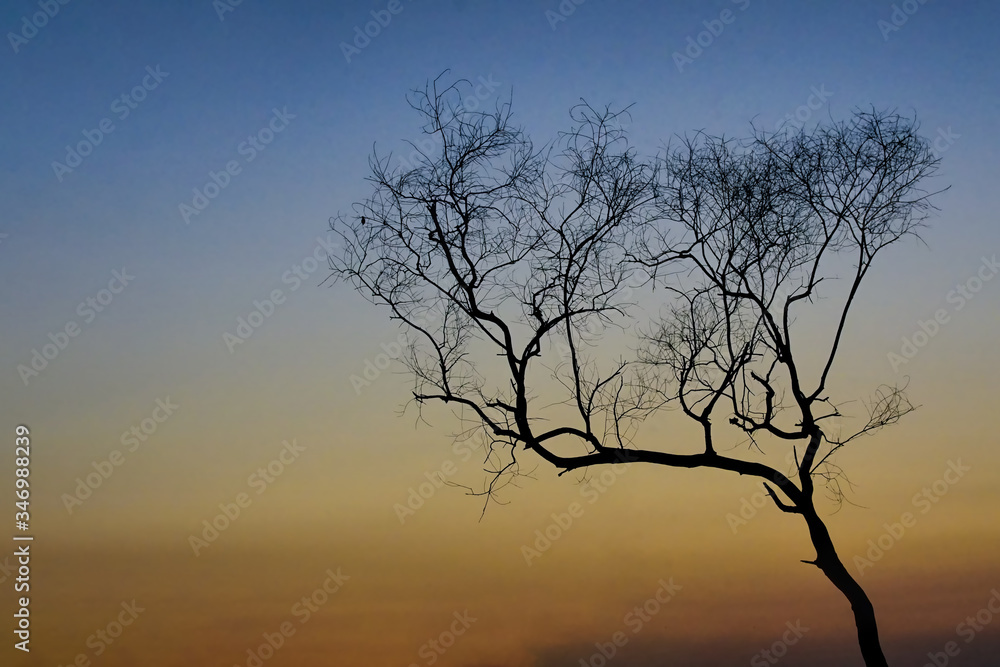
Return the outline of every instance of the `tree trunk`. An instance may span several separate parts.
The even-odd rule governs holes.
[[[866,667],[889,667],[881,647],[873,605],[864,590],[851,575],[838,556],[827,528],[811,506],[804,513],[809,529],[812,542],[818,552],[814,563],[843,594],[851,604],[857,629],[859,645]]]

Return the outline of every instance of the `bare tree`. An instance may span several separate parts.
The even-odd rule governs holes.
[[[410,99],[436,149],[425,151],[411,170],[390,169],[390,157],[372,155],[373,194],[350,215],[330,221],[342,248],[330,261],[334,278],[347,281],[372,302],[386,306],[408,332],[407,366],[413,375],[415,403],[442,402],[487,435],[485,499],[521,474],[519,452],[531,451],[564,473],[592,466],[639,462],[684,468],[713,468],[759,477],[779,510],[803,516],[817,555],[811,560],[851,602],[866,665],[885,665],[872,604],[840,559],[813,499],[816,480],[839,496],[843,474],[830,457],[850,441],[893,423],[913,409],[901,387],[880,387],[869,404],[869,418],[854,434],[830,433],[824,421],[841,413],[826,389],[855,298],[877,252],[917,230],[932,207],[921,183],[938,165],[915,121],[891,112],[857,111],[851,120],[801,131],[753,135],[742,141],[697,134],[669,147],[659,158],[641,159],[626,138],[627,112],[579,105],[571,110],[572,127],[551,144],[538,149],[511,120],[509,99],[490,112],[471,112],[460,105],[463,81],[439,89],[440,77]],[[659,450],[637,448],[632,440],[643,418],[672,403],[700,425],[704,436],[695,453],[670,453],[684,443],[665,442]],[[852,267],[828,344],[794,338],[800,318],[844,266]],[[657,295],[666,315],[648,325],[633,358],[600,359],[597,352],[640,327],[638,299]],[[755,458],[757,449],[783,447],[794,452],[795,469],[787,474]],[[742,446],[747,456],[728,455]]]

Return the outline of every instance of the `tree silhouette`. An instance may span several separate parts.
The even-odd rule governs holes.
[[[869,415],[853,434],[826,426],[842,413],[826,391],[855,298],[878,252],[918,230],[933,207],[921,184],[939,165],[915,120],[890,111],[856,110],[848,121],[770,134],[757,129],[742,141],[699,133],[674,141],[656,158],[642,159],[626,139],[627,112],[581,104],[571,109],[572,129],[537,150],[523,130],[512,126],[509,97],[490,111],[469,111],[460,103],[464,80],[440,88],[440,76],[409,100],[424,119],[425,139],[413,168],[395,169],[375,151],[370,161],[373,194],[349,215],[330,220],[342,243],[331,261],[332,274],[389,311],[407,330],[408,349],[402,361],[413,374],[415,403],[447,403],[463,422],[484,430],[485,502],[521,473],[519,454],[530,451],[564,473],[591,466],[637,462],[682,468],[711,468],[759,477],[778,510],[802,516],[817,554],[810,560],[850,601],[866,666],[885,665],[872,603],[840,559],[814,501],[817,480],[839,500],[844,476],[831,457],[847,443],[893,423],[913,409],[901,387],[882,385],[867,403]],[[634,438],[643,419],[673,405],[700,425],[703,437],[699,443],[657,442],[656,450],[636,447]],[[795,337],[818,297],[834,300],[836,317],[827,342]],[[788,474],[753,458],[758,450],[790,449],[795,466]],[[633,334],[639,341],[633,358],[598,359],[598,352]],[[849,275],[840,294],[829,286],[845,266]],[[645,316],[646,301],[662,309],[657,318]]]

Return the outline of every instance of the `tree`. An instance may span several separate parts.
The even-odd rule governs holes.
[[[488,112],[466,110],[460,102],[464,81],[439,88],[440,76],[409,100],[425,121],[425,139],[411,168],[390,168],[391,156],[370,158],[372,196],[330,223],[342,242],[331,260],[331,273],[389,312],[407,331],[408,349],[403,361],[414,377],[413,397],[418,407],[435,401],[485,433],[485,503],[520,474],[521,451],[539,457],[564,473],[593,466],[639,462],[681,468],[711,468],[759,477],[778,510],[802,516],[817,554],[810,560],[850,601],[866,666],[885,665],[872,603],[841,561],[814,500],[817,480],[839,500],[844,476],[832,458],[844,445],[895,422],[913,408],[901,386],[878,387],[859,428],[847,435],[826,426],[842,412],[826,392],[852,306],[877,253],[906,236],[914,236],[933,207],[921,184],[939,166],[916,121],[891,111],[857,110],[848,121],[769,134],[755,129],[743,141],[697,133],[670,144],[657,158],[641,158],[627,140],[627,112],[579,104],[570,113],[573,124],[557,141],[536,149],[522,129],[513,126],[509,98]],[[672,405],[698,424],[704,437],[690,453],[669,452],[692,443],[665,442],[655,450],[634,446],[642,420]],[[838,297],[834,327],[825,347],[794,337],[815,299]],[[598,351],[638,330],[639,345],[633,358],[598,359]],[[789,448],[794,465],[788,474],[754,458],[756,450]],[[644,323],[639,301],[654,298],[663,308],[661,317]],[[844,295],[826,288],[844,266],[850,266]]]

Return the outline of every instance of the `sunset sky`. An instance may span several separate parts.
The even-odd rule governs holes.
[[[952,641],[961,650],[947,664],[965,667],[996,665],[1000,642],[1000,576],[1000,439],[997,435],[1000,212],[1000,108],[996,3],[981,1],[669,2],[545,1],[348,2],[9,0],[0,15],[8,51],[0,59],[3,213],[0,217],[0,427],[11,452],[0,458],[0,496],[13,502],[15,426],[31,429],[31,653],[13,649],[14,546],[0,550],[1,664],[19,666],[286,666],[599,667],[617,632],[628,640],[606,664],[638,667],[770,664],[760,653],[801,628],[778,665],[861,666],[849,604],[817,569],[799,562],[815,556],[803,521],[762,502],[760,482],[725,472],[641,467],[564,475],[525,453],[532,474],[481,516],[483,499],[428,483],[441,470],[454,483],[482,486],[481,453],[453,441],[462,424],[443,407],[404,411],[412,381],[396,364],[354,384],[400,334],[388,317],[345,284],[328,284],[329,219],[369,196],[372,146],[398,164],[422,124],[405,95],[447,69],[477,86],[485,105],[512,94],[514,117],[539,145],[556,138],[577,101],[631,108],[630,138],[641,153],[653,156],[670,137],[695,130],[739,136],[797,114],[808,125],[872,105],[917,115],[943,164],[932,186],[947,187],[922,237],[891,247],[871,271],[850,322],[830,391],[857,410],[880,383],[906,383],[917,411],[875,437],[859,439],[837,459],[853,484],[846,505],[820,504],[839,552],[853,574],[879,540],[888,545],[858,576],[874,603],[889,664],[920,667]],[[650,450],[695,447],[699,432],[674,411],[645,423],[635,443]],[[943,308],[948,320],[902,365],[888,359]],[[524,554],[575,502],[580,516],[528,564]],[[883,536],[908,511],[914,519],[898,539]],[[240,320],[265,310],[247,337]],[[365,24],[382,19],[375,36],[362,41]],[[980,288],[969,298],[954,296],[965,285]]]

